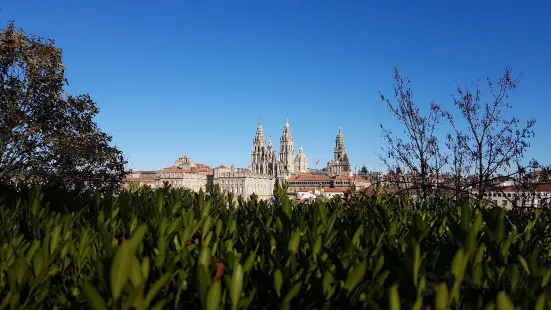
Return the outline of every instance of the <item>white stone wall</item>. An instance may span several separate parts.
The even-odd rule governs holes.
[[[201,190],[206,191],[208,182],[208,176],[204,174],[182,172],[168,171],[163,171],[159,173],[159,179],[155,182],[157,182],[157,186],[163,186],[164,182],[168,182],[171,186],[176,187],[181,187],[190,189],[197,192]]]
[[[273,195],[275,181],[273,177],[261,174],[255,173],[245,169],[214,169],[213,180],[213,185],[218,186],[224,192],[230,192],[234,193],[235,197],[241,196],[248,199],[253,193],[258,195],[259,199],[269,200]]]

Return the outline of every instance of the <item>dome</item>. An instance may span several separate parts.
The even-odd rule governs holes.
[[[304,153],[302,146],[301,146],[299,150],[299,153],[295,156],[296,160],[302,160],[306,159],[306,155]]]

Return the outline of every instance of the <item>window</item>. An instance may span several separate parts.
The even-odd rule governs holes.
[[[507,200],[502,200],[502,206],[505,207],[507,206],[508,202]]]

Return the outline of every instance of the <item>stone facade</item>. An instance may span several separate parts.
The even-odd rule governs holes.
[[[303,151],[302,145],[299,150],[299,152],[295,158],[295,168],[294,168],[296,172],[304,173],[308,172],[308,160]]]
[[[194,162],[191,158],[185,156],[178,159],[173,166],[156,171],[137,171],[130,174],[123,180],[123,187],[129,187],[130,184],[147,185],[153,188],[162,187],[166,184],[176,188],[186,188],[197,192],[201,190],[206,191],[210,190],[213,186],[217,186],[224,192],[234,192],[236,199],[239,195],[246,199],[250,197],[253,193],[257,195],[259,199],[268,200],[272,197],[275,184],[275,178],[267,174],[256,173],[248,169],[228,167],[222,165],[213,169],[206,165]]]
[[[346,149],[344,145],[344,138],[341,131],[340,127],[335,140],[334,156],[332,160],[328,162],[326,170],[328,171],[331,176],[347,176],[351,175],[351,168],[347,153],[346,154]]]
[[[284,127],[283,133],[280,139],[280,146],[279,159],[282,166],[282,170],[288,174],[294,173],[294,140],[292,136],[290,126],[287,118]]]
[[[259,122],[253,143],[251,155],[251,162],[248,169],[259,174],[265,174],[273,177],[278,184],[283,184],[294,172],[298,172],[296,169],[297,165],[303,171],[307,171],[308,160],[302,149],[299,153],[297,158],[295,158],[294,151],[294,143],[288,119],[286,119],[282,135],[280,139],[279,156],[277,156],[276,152],[271,140],[271,138],[266,145],[262,124]]]
[[[174,168],[170,169],[165,169],[158,171],[156,181],[156,187],[162,187],[165,183],[165,182],[169,184],[173,187],[182,187],[190,189],[197,192],[201,190],[206,191],[208,190],[212,182],[211,183],[212,178],[209,177],[209,173],[199,172],[195,171],[191,171],[192,168],[187,169]]]
[[[235,197],[249,198],[254,193],[261,199],[272,199],[274,186],[289,183],[291,192],[317,186],[322,188],[343,187],[363,187],[363,180],[347,179],[351,174],[350,164],[344,144],[344,139],[340,127],[335,141],[334,154],[333,158],[322,171],[308,169],[308,160],[301,146],[297,155],[294,154],[294,141],[288,119],[286,119],[279,145],[279,154],[277,154],[271,139],[266,143],[262,123],[258,124],[251,153],[251,161],[248,169],[220,166],[215,168],[195,162],[188,156],[179,157],[173,165],[158,171],[139,171],[128,176],[124,181],[125,186],[131,183],[160,187],[167,183],[174,187],[182,187],[197,191],[201,190],[208,191],[214,186],[218,186],[222,191],[235,193]]]
[[[214,169],[213,176],[213,185],[219,187],[222,192],[230,192],[234,193],[234,197],[242,196],[244,198],[249,198],[253,193],[263,200],[267,200],[272,199],[275,182],[274,177],[264,174],[254,172],[248,169],[236,168],[232,167],[229,168],[225,167],[218,167]]]

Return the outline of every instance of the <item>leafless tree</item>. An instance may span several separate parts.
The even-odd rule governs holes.
[[[387,143],[383,150],[385,154],[380,154],[379,158],[389,169],[393,169],[397,164],[405,166],[411,177],[406,180],[397,175],[393,180],[406,185],[406,190],[411,189],[408,185],[412,184],[414,189],[418,190],[422,198],[427,197],[432,187],[430,180],[431,174],[437,174],[446,163],[446,158],[441,156],[438,140],[435,134],[436,128],[442,117],[442,109],[436,104],[431,102],[429,114],[424,117],[413,100],[413,92],[409,86],[410,81],[400,75],[398,69],[395,68],[394,103],[382,94],[380,94],[382,100],[403,127],[404,138],[396,137],[392,131],[381,124],[382,134]]]
[[[507,118],[504,113],[505,109],[512,108],[511,104],[507,101],[510,93],[516,88],[519,77],[513,78],[510,68],[506,68],[502,76],[494,84],[489,77],[486,84],[488,88],[488,101],[483,100],[481,81],[474,83],[474,87],[467,87],[457,86],[457,93],[454,97],[454,105],[459,112],[459,118],[451,113],[446,113],[448,119],[453,130],[451,148],[454,156],[452,162],[461,164],[465,167],[472,167],[472,173],[475,179],[471,183],[477,190],[477,200],[482,201],[485,194],[492,185],[495,175],[507,172],[514,165],[519,165],[529,145],[529,141],[534,135],[533,127],[535,123],[534,118],[527,121],[522,126],[520,120],[515,117]]]

